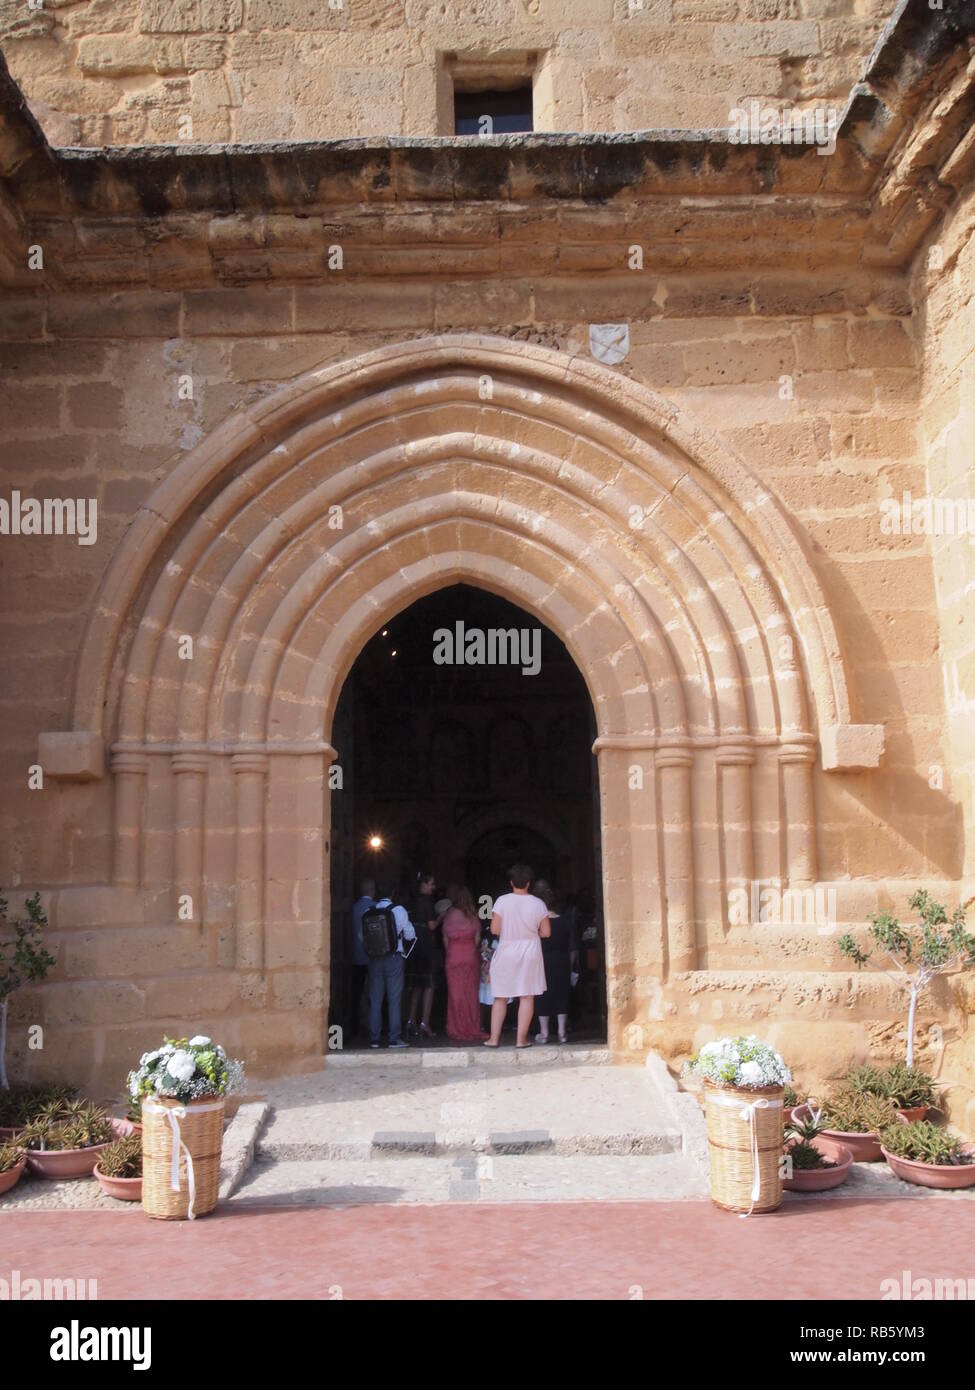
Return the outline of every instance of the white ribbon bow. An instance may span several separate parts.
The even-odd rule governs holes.
[[[185,1106],[163,1106],[146,1102],[143,1107],[157,1113],[161,1110],[167,1117],[172,1134],[171,1165],[170,1182],[172,1191],[178,1193],[180,1189],[179,1168],[180,1151],[185,1154],[189,1201],[188,1210],[188,1219],[195,1220],[195,1176],[192,1156],[182,1137],[179,1121],[187,1117],[187,1110]],[[208,1110],[218,1108],[218,1104],[217,1105],[195,1106],[196,1110]]]
[[[753,1101],[746,1103],[739,1111],[739,1118],[748,1121],[753,1159],[753,1169],[754,1173],[751,1194],[751,1202],[748,1212],[739,1215],[750,1216],[760,1195],[761,1183],[760,1160],[756,1120],[757,1109],[782,1108],[783,1102],[781,1098],[776,1099],[765,1097],[760,1097]],[[741,1105],[739,1097],[711,1091],[711,1099],[714,1103],[728,1107],[737,1107]]]

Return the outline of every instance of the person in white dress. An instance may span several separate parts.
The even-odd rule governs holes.
[[[483,1045],[493,1047],[499,1046],[509,998],[519,999],[516,1046],[520,1048],[530,1046],[529,1031],[534,1011],[535,996],[545,993],[546,981],[540,938],[550,935],[548,909],[543,901],[528,891],[534,875],[526,865],[516,865],[508,872],[512,892],[499,897],[494,904],[490,930],[500,939],[490,966],[490,980],[494,998],[491,1016],[491,1036]]]

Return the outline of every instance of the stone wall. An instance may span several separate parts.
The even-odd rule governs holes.
[[[726,128],[733,108],[750,97],[787,105],[817,102],[841,106],[894,6],[888,0],[625,0],[480,0],[465,6],[438,0],[130,0],[49,1],[32,11],[25,0],[0,0],[0,40],[9,65],[54,144],[82,145],[323,139],[348,136],[452,134],[452,89],[533,82],[536,130],[593,132],[664,128]]]
[[[4,680],[3,771],[5,786],[0,883],[47,888],[59,961],[56,982],[37,996],[51,1041],[43,1063],[56,1071],[70,1057],[94,1053],[109,1070],[137,1047],[147,1016],[169,1028],[192,1015],[271,1068],[315,1048],[329,983],[319,929],[271,929],[269,968],[260,984],[234,973],[233,927],[219,904],[210,931],[173,921],[171,894],[100,888],[112,875],[112,783],[47,782],[43,791],[28,791],[27,775],[41,731],[70,727],[70,691],[86,616],[105,567],[138,508],[184,456],[215,429],[302,372],[435,331],[481,330],[586,356],[593,291],[586,281],[398,285],[395,303],[375,287],[349,285],[338,329],[333,309],[299,287],[7,298],[2,307],[10,485],[37,496],[97,496],[99,543],[87,548],[64,536],[6,541],[1,638],[18,655]],[[845,302],[823,314],[821,285],[795,282],[786,313],[765,310],[776,280],[742,279],[743,299],[686,283],[636,314],[630,281],[599,287],[599,317],[630,317],[631,352],[618,371],[680,405],[736,450],[800,523],[854,670],[857,719],[886,726],[886,750],[880,770],[815,774],[817,879],[837,889],[840,922],[862,923],[877,906],[902,906],[918,881],[956,901],[963,869],[963,825],[954,790],[928,786],[928,765],[953,766],[945,725],[934,561],[927,538],[884,534],[882,501],[925,488],[925,463],[918,436],[919,347],[906,279],[876,274],[846,281]],[[806,1071],[817,1080],[876,1050],[893,1050],[899,1000],[883,982],[836,974],[835,934],[727,927],[715,884],[698,892],[700,970],[661,994],[652,963],[618,967],[615,1036],[680,1051],[728,1017],[776,1020],[783,1044],[811,1059]],[[147,849],[163,881],[172,851],[174,783],[160,783],[149,815]],[[703,766],[694,795],[701,859],[712,854],[711,770]],[[776,820],[779,792],[761,767],[756,770],[755,825]],[[234,792],[222,775],[211,777],[217,820]],[[216,843],[207,850],[208,874],[233,851]],[[952,1037],[963,1031],[963,1015],[949,1010]]]
[[[962,197],[919,257],[913,282],[918,302],[918,336],[923,348],[921,423],[925,468],[924,488],[910,499],[931,553],[939,616],[939,671],[943,686],[946,766],[934,762],[928,770],[929,782],[943,779],[957,810],[960,837],[965,847],[964,874],[970,882],[975,871],[975,234],[975,195]],[[957,1098],[975,1096],[975,1041],[969,1037],[949,1047],[947,1071],[960,1083]],[[954,995],[969,1012],[975,1011],[975,982],[970,977],[953,982]],[[917,511],[930,502],[954,504],[948,512]],[[969,1101],[969,1114],[975,1113],[975,1100]],[[966,896],[975,891],[971,881]]]

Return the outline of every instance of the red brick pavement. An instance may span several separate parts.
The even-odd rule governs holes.
[[[747,1220],[716,1210],[709,1202],[395,1206],[364,1205],[345,1209],[225,1209],[191,1224],[154,1222],[137,1213],[95,1211],[0,1213],[0,1276],[97,1278],[99,1298],[199,1298],[203,1277],[208,1298],[385,1298],[402,1296],[404,1271],[422,1272],[423,1279],[409,1279],[410,1297],[624,1299],[635,1297],[723,1298],[870,1299],[880,1297],[881,1281],[910,1269],[913,1278],[975,1278],[975,1203],[807,1200]]]

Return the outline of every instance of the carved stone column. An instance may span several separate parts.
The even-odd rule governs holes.
[[[727,894],[735,888],[742,888],[748,893],[754,870],[751,781],[751,768],[755,762],[755,752],[747,742],[730,740],[718,744],[715,755],[720,781],[721,830],[724,858],[725,914],[727,918]]]
[[[778,756],[782,771],[783,805],[782,825],[786,840],[786,874],[789,885],[794,886],[814,883],[816,876],[815,822],[812,768],[815,758],[814,738],[810,735],[791,739],[780,746]]]
[[[236,821],[236,963],[239,970],[262,970],[264,964],[264,830],[266,783],[269,761],[267,755],[261,752],[239,752],[231,757],[235,779]]]
[[[144,753],[120,748],[113,752],[111,769],[114,778],[115,816],[113,882],[118,885],[139,886],[142,880],[142,829],[146,782],[149,760]]]
[[[174,887],[177,899],[188,894],[192,901],[192,920],[197,923],[203,923],[203,874],[204,816],[208,760],[204,754],[197,752],[180,752],[173,755],[171,763],[176,785],[174,877]]]
[[[659,791],[660,817],[664,849],[664,889],[667,919],[668,964],[670,973],[696,969],[697,951],[694,899],[694,858],[691,813],[691,774],[693,755],[688,745],[661,746],[655,753],[654,762]]]

